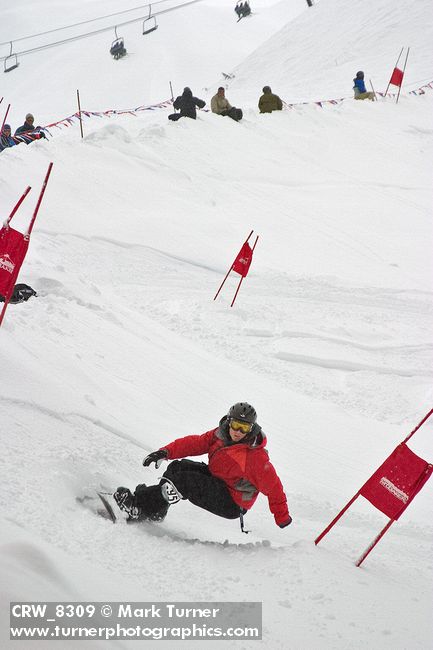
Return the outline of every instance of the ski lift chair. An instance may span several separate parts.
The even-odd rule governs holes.
[[[116,39],[112,43],[110,50],[110,53],[116,60],[125,56],[127,52],[124,45],[124,41],[123,37],[118,37],[117,33],[117,29],[115,26],[115,33]]]
[[[244,1],[243,16],[243,17],[247,17],[247,16],[251,15],[251,8],[248,1],[246,1],[245,3]]]
[[[19,66],[19,63],[17,58],[17,54],[13,54],[12,49],[13,51],[13,44],[14,43],[10,42],[10,53],[4,60],[4,72],[9,72],[15,69]]]
[[[146,35],[156,30],[158,27],[156,20],[156,17],[151,15],[151,5],[149,5],[149,15],[143,22],[143,35]]]

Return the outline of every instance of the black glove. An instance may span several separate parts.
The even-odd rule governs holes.
[[[151,453],[144,458],[143,462],[143,466],[147,467],[154,462],[155,464],[155,468],[158,469],[162,462],[167,459],[168,453],[166,449],[162,449]]]
[[[281,528],[284,528],[288,526],[292,523],[292,519],[290,515],[289,515],[287,522],[280,524],[277,525]]]

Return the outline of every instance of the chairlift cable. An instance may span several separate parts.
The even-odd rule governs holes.
[[[148,3],[137,7],[106,15],[73,24],[49,30],[39,33],[31,35],[18,38],[10,39],[6,42],[0,43],[0,46],[6,45],[10,43],[11,41],[15,43],[21,41],[39,37],[40,36],[45,35],[59,31],[76,27],[119,15],[130,13],[134,11],[155,5],[168,2],[173,2],[173,0],[157,0],[154,2]]]
[[[42,50],[72,42],[99,34],[109,31],[112,31],[113,29],[145,20],[146,16],[141,16],[143,17],[133,19],[119,23],[83,34],[72,37],[26,50],[14,53],[15,56],[23,56],[37,52]],[[204,0],[189,0],[189,1],[171,8],[162,10],[151,15],[153,16],[158,16],[202,1]],[[9,55],[0,57],[0,61],[3,61],[9,57]]]

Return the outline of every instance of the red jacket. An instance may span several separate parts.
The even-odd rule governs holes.
[[[168,452],[168,459],[172,460],[190,456],[197,456],[208,453],[209,461],[209,469],[211,474],[223,480],[226,484],[234,501],[241,507],[247,510],[251,508],[260,492],[268,497],[269,507],[278,525],[286,523],[289,518],[289,514],[286,497],[280,480],[272,464],[270,463],[267,450],[265,449],[266,437],[258,426],[258,434],[249,442],[243,442],[229,445],[222,426],[199,435],[192,435],[180,438],[162,448]]]

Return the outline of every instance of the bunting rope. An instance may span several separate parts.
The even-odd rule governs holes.
[[[153,105],[143,105],[135,108],[127,109],[111,109],[104,111],[93,111],[81,110],[81,117],[91,118],[92,117],[110,117],[114,115],[130,114],[135,116],[138,113],[145,111],[150,111],[169,107],[173,104],[173,100],[170,99]],[[41,128],[45,130],[54,127],[68,127],[74,124],[76,120],[80,121],[80,113],[79,111],[69,116],[55,122],[48,124]]]
[[[343,98],[323,100],[317,101],[312,101],[293,103],[287,103],[283,101],[284,108],[291,109],[297,106],[311,105],[314,104],[320,107],[322,107],[328,104],[335,105],[339,104],[348,99],[353,99],[353,97],[343,97]],[[433,80],[417,89],[411,91],[407,91],[408,94],[412,94],[417,96],[425,94],[425,89],[433,89]],[[383,97],[396,97],[398,93],[383,93],[376,91],[376,95]]]
[[[135,116],[141,112],[158,110],[172,107],[173,100],[169,99],[152,105],[143,105],[135,108],[125,109],[111,109],[104,111],[93,111],[81,110],[81,118],[104,117],[111,117],[116,115],[129,114]],[[297,106],[316,105],[322,108],[327,105],[336,105],[353,98],[345,97],[344,98],[315,101],[292,103],[288,103],[283,101],[283,105],[286,110],[290,110]],[[80,113],[78,110],[76,113],[52,123],[46,125],[40,128],[52,135],[48,129],[53,128],[69,127],[80,121]],[[419,88],[407,92],[408,94],[417,96],[425,94],[426,89],[433,89],[433,80]],[[382,97],[395,97],[397,93],[381,93],[376,91],[376,94]]]

